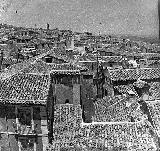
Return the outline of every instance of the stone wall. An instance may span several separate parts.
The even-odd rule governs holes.
[[[68,102],[72,104],[73,102],[73,87],[62,85],[64,84],[56,84],[55,88],[56,90],[55,89],[56,93],[56,104],[64,104],[66,100],[67,99],[70,101]]]

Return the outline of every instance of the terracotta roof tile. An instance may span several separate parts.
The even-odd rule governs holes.
[[[3,60],[2,64],[5,65],[12,65],[17,63],[17,60],[16,59],[8,58],[3,58]]]
[[[115,81],[122,80],[135,80],[139,78],[142,79],[150,79],[159,78],[160,76],[160,69],[158,68],[140,68],[136,69],[123,69],[109,70],[109,75],[111,79],[111,80]]]
[[[44,104],[47,98],[49,86],[49,82],[50,80],[49,75],[41,75],[23,74],[17,74],[7,79],[0,81],[0,102],[19,103],[31,103]]]
[[[121,60],[123,58],[120,56],[98,56],[98,59],[103,62],[117,62]],[[97,56],[95,55],[88,55],[84,56],[84,55],[80,57],[77,59],[81,62],[97,62]]]

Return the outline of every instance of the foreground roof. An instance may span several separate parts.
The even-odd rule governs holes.
[[[3,80],[0,81],[0,101],[1,103],[24,104],[46,104],[48,94],[49,86],[49,82],[50,80],[49,75],[44,75],[26,74],[17,74],[7,79]]]

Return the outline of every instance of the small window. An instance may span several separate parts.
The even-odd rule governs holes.
[[[80,77],[73,76],[73,84],[80,84]]]
[[[52,57],[46,57],[46,63],[52,63]]]
[[[10,66],[10,64],[6,64],[6,68]]]
[[[113,67],[113,64],[111,63],[108,65],[111,67]]]
[[[103,95],[107,96],[108,94],[108,92],[105,88],[104,92],[105,94]]]
[[[114,95],[122,95],[122,93],[120,93],[115,87],[114,89]]]
[[[93,79],[93,76],[91,75],[83,75],[83,79]]]
[[[65,104],[69,104],[69,99],[66,99],[65,102]]]
[[[20,146],[21,150],[34,150],[34,145],[35,139],[34,138],[22,137],[23,138],[19,138]]]

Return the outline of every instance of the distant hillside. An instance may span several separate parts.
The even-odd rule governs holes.
[[[116,34],[120,35],[125,34],[135,35],[139,36],[143,35],[148,36],[152,35],[154,37],[158,37],[158,15],[157,0],[96,0],[3,0],[1,1],[11,2],[2,6],[5,11],[1,15],[0,11],[0,21],[2,17],[5,19],[4,23],[12,24],[18,26],[35,27],[35,23],[39,27],[45,28],[47,22],[49,23],[51,28],[57,27],[60,29],[71,29],[74,31],[78,31],[82,32],[87,31],[95,33],[101,32],[107,34]]]
[[[122,36],[123,38],[127,38],[131,40],[136,40],[134,41],[138,40],[139,41],[140,40],[141,41],[153,43],[160,43],[160,40],[158,38],[146,37],[133,36],[129,35],[130,36]]]
[[[132,40],[135,41],[141,41],[146,42],[155,43],[159,44],[160,42],[160,40],[156,37],[157,38],[151,37],[144,36],[146,37],[142,36],[138,36],[126,35],[112,35],[110,36],[117,37],[118,37],[126,39],[130,39],[132,42]]]

